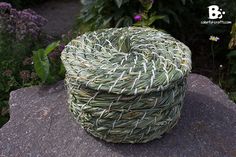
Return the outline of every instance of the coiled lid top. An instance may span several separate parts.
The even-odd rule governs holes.
[[[61,58],[65,66],[67,73],[67,77],[75,79],[81,84],[95,90],[103,90],[111,93],[122,94],[135,94],[148,93],[152,91],[157,91],[164,90],[186,76],[191,71],[191,52],[188,47],[168,34],[151,28],[131,27],[126,27],[124,28],[117,28],[105,29],[86,33],[78,37],[70,42],[63,51]]]

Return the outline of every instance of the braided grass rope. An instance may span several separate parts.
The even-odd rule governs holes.
[[[109,142],[120,143],[144,143],[156,138],[160,138],[163,133],[168,132],[171,128],[175,126],[179,119],[185,93],[186,78],[191,69],[191,53],[188,47],[169,35],[160,31],[150,28],[128,27],[130,28],[113,28],[100,30],[83,34],[70,42],[63,51],[61,58],[65,66],[67,72],[65,80],[67,87],[69,98],[70,109],[75,117],[86,131],[99,138]]]

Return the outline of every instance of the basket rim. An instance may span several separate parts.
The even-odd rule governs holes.
[[[88,32],[78,37],[70,42],[63,51],[61,57],[63,63],[66,69],[66,78],[75,79],[79,84],[83,84],[92,89],[107,91],[110,93],[121,94],[133,94],[148,93],[154,90],[159,91],[167,89],[171,85],[187,76],[191,69],[191,51],[187,46],[170,35],[161,31],[152,28],[130,27],[125,27],[121,28],[117,28],[103,29],[92,32]],[[105,64],[101,64],[103,61],[103,55],[109,55],[100,50],[95,53],[88,53],[93,47],[88,45],[91,44],[84,41],[93,39],[93,35],[100,35],[103,33],[112,34],[113,32],[117,33],[121,33],[119,39],[124,37],[124,41],[128,35],[130,46],[134,40],[140,39],[136,33],[137,32],[144,33],[144,37],[144,41],[148,42],[148,37],[152,38],[149,40],[157,40],[154,44],[163,46],[166,50],[159,55],[160,58],[154,61],[144,57],[142,59],[142,54],[133,60],[136,66],[136,62],[140,62],[139,67],[141,70],[133,72],[130,68],[132,64],[130,58],[134,59],[133,51],[127,53],[117,50],[112,55],[112,60],[118,59],[119,64],[114,64],[114,62],[104,60]],[[162,45],[161,41],[165,41],[165,44],[176,44],[176,48],[178,45],[177,53],[171,52],[166,45]],[[166,53],[174,58],[167,58]],[[172,61],[176,57],[179,61]],[[115,68],[115,72],[108,73],[113,70],[114,70]],[[164,68],[158,71],[160,67]],[[87,54],[91,56],[86,57]],[[109,77],[107,78],[108,74],[109,73]],[[145,37],[146,32],[147,37]]]

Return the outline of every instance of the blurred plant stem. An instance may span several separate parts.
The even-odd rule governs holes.
[[[211,46],[212,62],[212,64],[213,68],[212,66],[214,72],[215,70],[215,58],[214,45],[214,41],[212,41]]]

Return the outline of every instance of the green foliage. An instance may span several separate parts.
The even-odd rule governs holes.
[[[236,92],[231,92],[229,95],[231,99],[235,102],[236,102]]]
[[[229,44],[229,48],[232,49],[228,54],[227,56],[229,60],[230,68],[229,77],[229,81],[227,81],[228,86],[230,86],[230,96],[236,103],[236,23],[234,23],[231,30],[231,35],[232,37]]]
[[[20,41],[16,40],[14,36],[5,32],[0,32],[0,52],[1,60],[7,60],[11,58],[15,58],[17,60],[21,60],[26,56],[30,55],[32,50],[32,49],[36,48],[40,45],[40,41],[36,41],[34,40],[30,37],[29,36],[24,39]]]
[[[133,6],[131,7],[127,4],[131,1],[129,0],[94,0],[84,6],[78,19],[78,23],[77,27],[79,28],[79,32],[83,32],[100,29],[101,28],[116,27],[127,26],[131,26],[133,23],[132,14],[137,10],[134,8],[138,8],[139,2],[137,1],[133,1]]]
[[[32,56],[32,51],[43,45],[42,38],[41,28],[45,22],[43,18],[30,10],[18,11],[14,9],[8,4],[2,4],[2,7],[0,11],[0,74],[0,128],[9,118],[8,105],[9,93],[13,90],[24,87],[27,87],[32,85],[39,84],[39,80],[34,70]]]
[[[31,58],[30,55],[31,52],[38,44],[31,42],[33,41],[29,39],[19,42],[17,42],[11,38],[11,36],[4,35],[0,33],[0,56],[1,54],[0,61],[0,115],[0,128],[9,119],[8,106],[9,93],[13,90],[15,90],[19,88],[30,86],[36,84],[38,84],[38,80],[33,69],[32,62],[30,63]],[[27,60],[29,61],[24,61]]]
[[[85,4],[78,19],[78,24],[77,26],[80,32],[83,32],[95,30],[103,28],[114,27],[118,27],[131,26],[135,23],[136,26],[157,26],[157,21],[161,19],[165,23],[169,23],[172,19],[172,24],[177,23],[180,25],[181,22],[179,18],[182,16],[182,12],[186,9],[184,5],[192,1],[169,1],[171,0],[163,1],[159,1],[155,2],[152,0],[134,0],[136,1],[130,0],[94,0],[82,4]],[[141,15],[143,20],[137,23],[134,19],[134,15]]]
[[[168,17],[164,16],[160,16],[155,14],[155,13],[151,14],[150,16],[148,15],[144,15],[142,16],[142,20],[134,24],[134,26],[138,26],[143,27],[147,26],[148,27],[152,26],[154,22],[158,21],[156,20],[162,20],[160,19],[168,21]]]
[[[213,34],[217,35],[220,33],[225,35],[221,36],[226,39],[229,29],[229,25],[201,25],[200,22],[208,19],[208,13],[207,8],[209,5],[216,4],[220,6],[227,14],[227,16],[224,16],[225,20],[233,20],[236,12],[236,2],[233,0],[228,0],[227,2],[223,2],[219,0],[210,1],[200,0],[196,1],[190,0],[179,0],[175,1],[169,0],[102,0],[91,0],[83,3],[84,5],[78,20],[77,30],[80,32],[93,31],[99,29],[111,27],[118,27],[131,26],[134,24],[137,26],[149,26],[157,28],[164,29],[175,37],[185,42],[189,43],[193,45],[197,45],[202,42],[202,38],[208,39],[209,35]],[[135,21],[134,17],[137,15],[142,15],[142,21]],[[227,49],[226,42],[225,42],[223,47],[221,46],[225,51]],[[224,55],[223,59],[226,59],[226,55]],[[209,43],[206,47],[210,47]],[[198,46],[199,49],[202,48]],[[209,58],[212,56],[208,56]],[[198,52],[200,51],[196,50]]]
[[[65,71],[63,66],[60,62],[60,60],[53,58],[54,57],[50,58],[50,54],[56,53],[55,50],[59,47],[60,43],[61,42],[53,42],[44,49],[40,49],[36,51],[33,52],[33,54],[34,68],[37,74],[43,83],[50,84],[55,82],[63,78],[64,76]],[[59,63],[57,62],[59,61]]]
[[[120,8],[123,2],[123,0],[115,0],[117,7]]]
[[[8,60],[4,59],[5,60],[0,59],[0,110],[0,127],[9,119],[8,106],[9,93],[13,90],[15,90],[19,88],[26,87],[40,83],[37,77],[33,68],[32,62],[32,58],[30,57],[25,56],[25,58],[24,59],[14,58],[10,59],[10,57]]]

